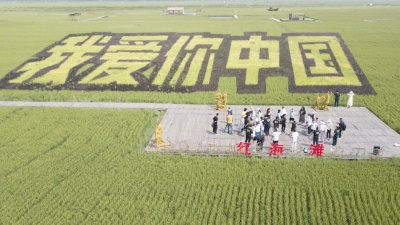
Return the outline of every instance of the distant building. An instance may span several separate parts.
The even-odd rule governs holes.
[[[170,14],[184,14],[184,7],[168,7],[167,9],[167,13]]]
[[[305,14],[303,13],[290,13],[289,16],[289,20],[305,20],[307,18]]]

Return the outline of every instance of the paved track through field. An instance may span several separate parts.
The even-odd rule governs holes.
[[[148,103],[123,103],[101,102],[31,102],[9,101],[0,101],[0,106],[5,107],[9,106],[22,107],[55,107],[78,108],[105,108],[128,109],[146,109],[167,110],[161,122],[163,126],[163,138],[166,142],[168,138],[172,144],[168,149],[162,150],[156,150],[154,142],[154,135],[145,151],[180,152],[189,152],[198,153],[208,149],[215,153],[219,153],[215,149],[225,149],[224,153],[231,151],[235,151],[235,147],[240,141],[244,141],[244,135],[239,132],[238,126],[240,115],[244,107],[250,108],[249,106],[239,105],[229,106],[233,109],[234,125],[234,134],[224,133],[226,110],[215,111],[214,106],[208,105],[170,104]],[[368,110],[363,107],[354,107],[350,108],[340,107],[330,107],[330,111],[317,111],[318,119],[326,121],[330,118],[334,123],[343,118],[348,127],[344,132],[342,138],[338,140],[337,146],[331,149],[332,140],[326,140],[324,155],[345,158],[368,158],[373,157],[372,153],[374,146],[380,146],[381,150],[380,153],[382,157],[400,157],[400,147],[396,147],[394,143],[400,143],[400,135],[384,123]],[[286,156],[304,156],[302,149],[309,146],[312,141],[306,134],[306,128],[302,125],[297,125],[297,129],[300,134],[298,147],[295,153],[285,153]],[[280,141],[285,147],[285,152],[290,149],[291,140],[289,135],[290,127],[288,123],[286,134],[281,135]],[[212,133],[212,129],[210,125],[213,117],[219,111],[218,131],[216,135]],[[282,106],[253,106],[254,109],[260,108],[264,114],[266,109],[270,107],[275,116],[277,111]],[[267,155],[267,146],[272,138],[267,137],[264,146],[264,151],[256,154],[263,156]],[[292,108],[298,113],[300,106],[284,106],[289,113]],[[306,107],[307,113],[314,111],[311,107]]]

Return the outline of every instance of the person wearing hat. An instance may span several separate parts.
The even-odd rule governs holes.
[[[229,107],[228,106],[227,112],[229,115],[233,115],[233,112],[231,108]]]
[[[347,103],[347,107],[349,108],[353,106],[353,98],[354,94],[351,90],[347,95],[349,96],[348,99]]]

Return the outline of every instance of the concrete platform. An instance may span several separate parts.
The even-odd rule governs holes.
[[[250,108],[247,106],[229,106],[233,109],[234,125],[234,130],[233,134],[229,134],[223,131],[226,125],[225,117],[228,113],[224,110],[216,111],[213,106],[195,105],[183,105],[181,106],[169,108],[161,122],[163,126],[163,138],[165,142],[170,141],[171,146],[160,149],[155,149],[154,136],[145,151],[185,154],[187,153],[200,154],[207,154],[207,153],[219,155],[236,154],[236,148],[237,144],[245,139],[244,134],[240,133],[238,126],[241,113],[244,107]],[[344,108],[346,107],[331,107],[329,111],[316,111],[318,118],[325,121],[331,119],[334,124],[342,117],[348,127],[343,133],[336,146],[332,147],[332,139],[324,141],[325,147],[324,156],[354,159],[378,157],[372,154],[374,146],[380,146],[381,149],[379,157],[400,157],[400,148],[393,145],[400,142],[400,135],[380,120],[366,108],[362,107]],[[307,130],[306,126],[298,124],[297,129],[300,135],[297,150],[293,153],[290,152],[291,139],[290,138],[290,124],[287,124],[286,133],[281,135],[279,143],[284,145],[285,152],[283,156],[303,157],[308,155],[303,153],[303,149],[309,147],[313,140],[307,134]],[[267,156],[269,152],[269,144],[272,137],[266,137],[263,152],[252,152],[252,155],[263,156]],[[218,129],[217,135],[213,133],[211,125],[212,119],[217,112],[219,112]],[[272,112],[276,116],[278,109],[282,106],[252,106],[255,110],[259,107],[264,115],[267,108],[271,108]],[[284,106],[288,112],[293,108],[297,114],[300,109],[300,106]],[[310,107],[306,107],[307,114],[315,110]],[[249,148],[254,149],[254,145]],[[298,115],[295,120],[298,121]]]

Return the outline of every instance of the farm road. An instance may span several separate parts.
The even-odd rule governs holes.
[[[163,140],[169,139],[174,149],[183,149],[188,146],[192,149],[208,146],[221,146],[225,147],[237,145],[240,141],[244,141],[244,135],[239,132],[237,126],[243,108],[250,106],[238,105],[229,106],[233,109],[234,127],[234,133],[231,135],[224,132],[226,111],[221,111],[216,111],[212,105],[167,104],[151,103],[124,103],[102,102],[32,102],[10,101],[0,101],[0,106],[5,107],[9,106],[20,107],[55,107],[78,108],[104,108],[127,109],[144,109],[167,110],[161,122],[163,126]],[[400,148],[393,145],[400,142],[400,135],[384,123],[367,109],[363,107],[354,107],[350,108],[340,107],[330,107],[330,111],[317,111],[318,119],[326,121],[330,119],[335,123],[342,117],[347,125],[347,129],[332,152],[330,151],[332,140],[325,141],[325,155],[337,156],[347,158],[372,157],[373,146],[380,146],[383,150],[381,153],[383,157],[400,157]],[[297,129],[300,134],[299,141],[299,145],[296,153],[290,153],[294,156],[303,156],[301,149],[308,146],[313,141],[306,134],[306,128],[302,125],[297,125]],[[289,150],[291,141],[289,136],[290,128],[288,124],[286,134],[281,135],[280,142],[285,145],[285,150]],[[213,134],[211,126],[212,118],[216,112],[220,113],[218,124],[218,134]],[[255,110],[259,107],[264,114],[267,108],[270,108],[275,117],[277,111],[282,106],[252,106]],[[301,106],[285,106],[288,112],[293,108],[297,114]],[[264,152],[260,154],[265,155],[270,138],[268,137],[264,146]],[[310,107],[306,107],[307,114],[314,110]],[[151,146],[152,140],[148,149],[155,150]]]

